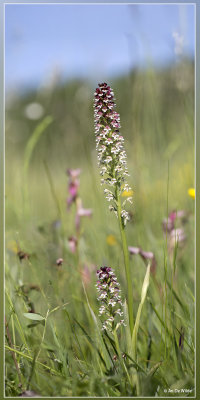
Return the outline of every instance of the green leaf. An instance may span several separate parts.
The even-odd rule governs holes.
[[[31,320],[38,321],[43,321],[45,318],[38,314],[34,313],[24,313],[23,315],[27,318]]]
[[[143,305],[145,301],[150,278],[150,264],[148,264],[146,274],[143,283],[141,294],[141,301],[139,305],[135,323],[132,338],[133,357],[134,360],[136,360],[137,356],[137,335],[139,327],[140,322],[140,318],[142,310]]]
[[[162,365],[163,361],[159,361],[161,362],[156,363],[149,371],[147,376],[153,376],[160,367]]]
[[[130,330],[129,319],[128,312],[128,308],[126,300],[125,300],[123,308],[124,312],[125,325],[125,332],[126,340],[127,352],[128,354],[132,354],[132,342]]]
[[[27,325],[27,328],[32,328],[37,327],[37,326],[42,324],[43,326],[45,321],[45,320],[41,320],[43,321],[34,321],[34,322]]]
[[[46,116],[42,121],[41,123],[37,125],[34,131],[28,141],[25,149],[24,158],[24,169],[25,173],[26,173],[29,167],[31,157],[34,150],[41,136],[46,129],[51,122],[52,124],[53,118],[50,116]]]

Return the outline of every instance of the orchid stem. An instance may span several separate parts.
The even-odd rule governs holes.
[[[128,297],[127,301],[128,305],[129,321],[130,329],[131,337],[132,335],[134,325],[133,316],[133,300],[132,285],[130,269],[129,256],[127,242],[125,231],[125,227],[122,221],[121,212],[122,211],[120,194],[119,194],[118,190],[116,190],[117,204],[117,209],[119,224],[120,231],[122,243],[123,252],[124,256],[124,261],[126,276],[127,285],[128,293]]]

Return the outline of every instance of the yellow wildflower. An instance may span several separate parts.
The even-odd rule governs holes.
[[[188,191],[189,196],[193,198],[194,200],[195,198],[195,189],[193,188],[189,188]]]
[[[114,235],[111,234],[107,236],[106,241],[108,245],[112,246],[117,244],[117,243],[116,239]]]
[[[129,197],[133,196],[133,190],[126,190],[122,192],[122,197]]]

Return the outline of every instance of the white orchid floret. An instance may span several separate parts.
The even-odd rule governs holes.
[[[103,287],[101,288],[107,288],[108,286],[108,284],[107,283],[103,283],[101,286]]]
[[[105,163],[109,163],[112,162],[112,157],[111,156],[107,156],[104,161]]]
[[[124,220],[124,224],[126,224],[127,221],[130,220],[130,216],[128,212],[124,210],[121,211],[121,216],[123,219]]]
[[[113,299],[110,299],[108,303],[110,305],[113,307],[117,304],[116,303]]]
[[[128,201],[131,205],[133,203],[132,198],[133,197],[129,197],[123,201],[122,206],[123,208],[124,206]]]
[[[115,313],[121,316],[123,316],[123,311],[122,313],[121,309],[118,309]]]
[[[109,178],[108,183],[112,186],[114,186],[116,183],[118,181],[114,178],[110,179]]]
[[[105,292],[103,293],[101,293],[99,297],[100,301],[101,300],[107,297],[107,293]]]
[[[113,193],[108,189],[104,189],[104,194],[108,195],[112,195],[113,197]]]

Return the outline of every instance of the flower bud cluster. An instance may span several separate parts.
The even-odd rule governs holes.
[[[122,319],[123,316],[120,286],[114,273],[110,267],[105,266],[100,268],[97,273],[98,280],[96,286],[99,294],[98,299],[101,304],[99,310],[99,316],[101,316],[103,320],[103,325],[102,330],[107,330],[111,332],[118,326],[124,325],[124,319]]]
[[[96,146],[98,153],[98,164],[101,169],[99,174],[102,176],[101,183],[106,184],[110,186],[110,190],[105,189],[104,192],[108,201],[113,204],[109,207],[117,216],[116,207],[116,188],[119,194],[123,194],[124,190],[126,192],[132,190],[126,182],[126,177],[129,176],[127,167],[126,154],[124,147],[124,139],[120,134],[119,130],[121,126],[120,123],[120,116],[115,110],[116,105],[115,104],[114,94],[111,88],[105,83],[101,83],[94,93],[95,97],[94,100],[94,116],[96,140]],[[130,219],[127,211],[122,209],[121,217],[124,223]],[[132,202],[130,196],[126,201]]]

